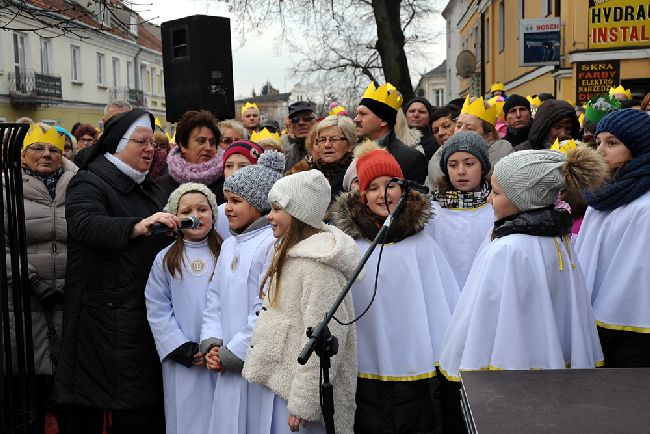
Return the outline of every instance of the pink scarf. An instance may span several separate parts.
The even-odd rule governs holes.
[[[219,149],[213,159],[203,163],[191,163],[185,160],[181,154],[179,146],[172,146],[167,157],[168,172],[172,178],[179,183],[194,182],[209,185],[217,181],[222,175],[224,149]]]

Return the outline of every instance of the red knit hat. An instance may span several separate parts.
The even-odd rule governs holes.
[[[223,156],[223,164],[224,168],[227,160],[231,155],[236,154],[241,154],[251,162],[251,164],[256,164],[259,157],[264,151],[262,147],[253,142],[246,140],[238,140],[230,145],[226,150]]]
[[[377,178],[383,176],[403,178],[403,173],[400,166],[393,156],[387,151],[382,149],[378,149],[365,153],[359,157],[356,164],[357,172],[357,176],[359,180],[359,190],[362,194],[366,191],[372,181]]]

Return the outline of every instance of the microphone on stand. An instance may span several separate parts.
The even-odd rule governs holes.
[[[200,223],[199,218],[193,215],[189,216],[180,220],[180,225],[175,230],[190,229],[196,229]],[[166,233],[172,230],[170,227],[163,223],[155,223],[150,226],[149,230],[150,234]]]
[[[415,190],[423,194],[428,194],[431,190],[426,186],[422,185],[406,179],[397,178],[395,177],[390,180],[391,183],[396,183],[402,186],[407,189]]]

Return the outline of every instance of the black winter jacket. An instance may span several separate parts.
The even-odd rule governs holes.
[[[121,172],[103,156],[99,156],[72,179],[67,190],[66,213],[68,228],[68,256],[65,291],[62,351],[56,377],[55,398],[58,402],[112,410],[136,409],[153,405],[162,400],[162,385],[160,364],[146,316],[144,290],[150,269],[156,254],[171,241],[164,235],[143,236],[133,239],[128,238],[136,222],[161,210],[164,204],[165,193],[149,176],[139,185]]]
[[[379,140],[379,145],[387,150],[396,159],[400,166],[406,179],[411,180],[420,184],[423,184],[427,175],[427,161],[425,156],[417,150],[411,148],[400,141],[392,130],[387,136]]]
[[[568,102],[560,100],[547,100],[541,105],[537,111],[528,136],[528,140],[520,144],[513,149],[516,151],[533,149],[537,150],[549,149],[552,144],[546,143],[549,130],[554,123],[564,118],[570,117],[572,122],[571,135],[574,139],[580,139],[580,125],[574,109]]]

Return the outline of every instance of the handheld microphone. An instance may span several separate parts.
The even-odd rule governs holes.
[[[431,190],[426,186],[422,185],[409,180],[398,178],[393,178],[389,181],[392,183],[396,183],[407,189],[411,189],[419,192],[423,194],[428,194]]]
[[[199,218],[193,215],[191,215],[188,217],[180,220],[180,225],[175,230],[190,229],[194,229],[198,227],[200,223]],[[155,223],[150,226],[149,230],[150,234],[166,233],[172,230],[172,229],[163,223]]]

